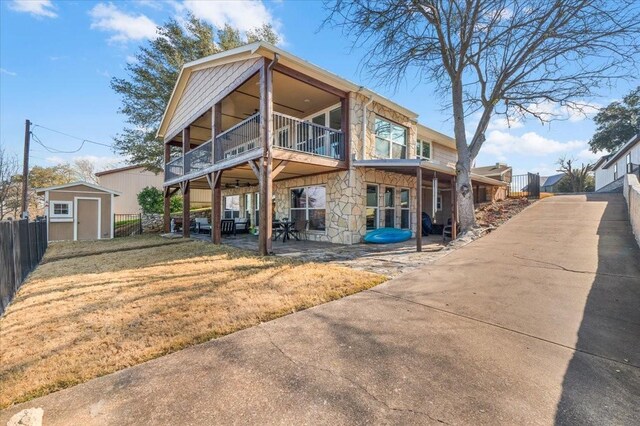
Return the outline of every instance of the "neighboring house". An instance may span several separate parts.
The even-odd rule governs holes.
[[[512,168],[506,164],[497,162],[496,165],[476,167],[472,168],[472,173],[510,184],[512,180]],[[487,187],[479,186],[474,189],[474,202],[477,203],[492,201],[496,199],[502,199],[506,197],[507,187],[489,187],[494,190],[493,193],[487,192]]]
[[[261,253],[270,252],[272,219],[290,218],[305,225],[307,239],[346,244],[360,243],[367,231],[380,227],[410,228],[421,245],[420,218],[424,211],[442,224],[454,216],[456,147],[453,139],[418,123],[417,114],[390,100],[264,42],[257,42],[188,63],[182,69],[157,133],[165,141],[165,198],[179,190],[187,194],[194,189],[210,189],[213,193],[213,221],[216,226],[220,217],[244,217],[259,225]],[[491,194],[508,184],[493,178],[472,174],[473,184]],[[219,242],[219,230],[214,228],[212,239]]]
[[[550,176],[540,176],[540,192],[554,193],[558,192],[558,185],[562,179],[566,175],[562,173]]]
[[[613,153],[602,157],[596,162],[593,168],[595,176],[595,190],[598,192],[621,192],[622,190],[624,175],[628,173],[633,173],[638,174],[640,167],[640,133],[638,133]]]
[[[134,165],[99,172],[95,174],[98,179],[98,184],[104,187],[119,192],[121,195],[115,199],[114,210],[115,214],[130,214],[141,213],[141,209],[138,202],[137,195],[146,187],[153,187],[162,190],[164,181],[164,177],[162,173],[155,173],[142,166]],[[194,190],[191,194],[191,207],[208,206],[211,202],[211,195],[210,191],[200,190]]]
[[[114,198],[120,196],[119,192],[90,183],[80,181],[67,184],[37,189],[36,194],[45,196],[45,210],[47,218],[48,241],[68,240],[89,240],[113,238]]]

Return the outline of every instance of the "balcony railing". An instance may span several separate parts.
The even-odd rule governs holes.
[[[279,113],[274,113],[273,118],[274,140],[273,146],[276,147],[339,160],[344,160],[345,152],[345,147],[343,132],[328,127],[305,121]]]
[[[186,175],[192,173],[201,171],[211,166],[212,164],[212,142],[209,141],[186,153],[184,157],[184,174]]]
[[[261,149],[260,136],[260,114],[256,113],[217,136],[214,141],[213,157],[212,158],[211,140],[190,151],[184,156],[167,163],[165,167],[165,182],[184,176],[197,173],[213,165],[242,155],[248,152]],[[299,119],[279,113],[273,113],[273,147],[339,160],[345,160],[345,146],[344,135],[341,131]]]
[[[225,131],[215,138],[215,164],[224,160],[235,157],[244,153],[261,147],[259,139],[260,133],[260,114],[256,113],[243,121]]]

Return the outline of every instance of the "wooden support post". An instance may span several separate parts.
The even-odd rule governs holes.
[[[170,225],[170,220],[171,222],[170,213],[170,201],[171,197],[170,194],[170,188],[167,187],[163,192],[164,196],[163,203],[163,220],[164,232],[167,233],[171,232]],[[164,159],[165,167],[170,161],[170,145],[165,143],[164,148]]]
[[[273,214],[272,199],[272,151],[271,146],[273,138],[272,133],[273,97],[272,96],[272,72],[269,68],[271,61],[265,59],[264,63],[260,70],[260,139],[263,149],[263,155],[261,159],[260,196],[260,212],[261,216],[259,226],[259,253],[266,256],[272,252],[272,243],[271,239]]]
[[[351,152],[349,116],[350,108],[348,95],[341,99],[341,129],[343,136],[343,142],[344,152],[341,152],[340,155],[341,159],[347,162],[347,164],[350,168],[351,160]]]
[[[451,187],[451,199],[452,197],[451,206],[452,227],[451,230],[452,234],[451,235],[452,240],[455,240],[457,237],[457,202],[456,197],[457,199],[456,186],[456,176],[452,176]]]
[[[212,242],[215,244],[220,244],[221,242],[222,197],[221,192],[221,183],[222,171],[219,171],[212,174],[212,185],[213,183],[212,192]]]
[[[181,183],[181,187],[183,195],[183,215],[182,232],[184,238],[190,238],[190,183],[187,179],[187,181]]]
[[[416,198],[416,211],[417,215],[416,238],[416,248],[417,252],[422,252],[422,168],[417,166],[416,173],[416,187],[417,191]]]
[[[181,182],[181,187],[183,195],[183,217],[182,230],[184,238],[190,238],[190,183],[188,180],[184,182]],[[188,126],[183,129],[182,138],[183,168],[183,174],[185,175],[189,173],[189,165],[185,157],[190,148],[190,127]]]

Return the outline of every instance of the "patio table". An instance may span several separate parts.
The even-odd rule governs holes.
[[[290,239],[291,236],[293,236],[297,242],[299,239],[293,231],[292,233],[293,226],[295,225],[295,221],[292,221],[283,220],[279,221],[283,228],[282,235],[282,239],[283,243]]]

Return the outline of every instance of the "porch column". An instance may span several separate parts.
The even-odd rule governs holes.
[[[271,61],[266,59],[260,70],[260,138],[263,148],[263,155],[260,161],[261,166],[260,189],[260,213],[261,215],[259,227],[259,251],[262,256],[272,253],[272,243],[271,239],[273,214],[272,203],[272,152],[271,145],[273,140],[272,133],[273,108],[272,87],[272,71],[270,68]]]
[[[417,252],[422,252],[422,222],[421,218],[422,210],[422,168],[417,166],[416,175],[416,185],[417,189],[416,204],[417,221],[416,232],[416,248]]]
[[[220,171],[212,174],[213,179],[212,198],[212,211],[211,215],[212,219],[212,242],[215,244],[221,244],[221,228],[222,202],[221,189],[222,171]]]
[[[215,244],[220,244],[221,240],[221,183],[222,171],[211,173],[209,178],[211,193],[211,241]],[[222,105],[220,101],[212,107],[212,120],[211,124],[212,134],[212,163],[215,163],[216,159],[216,147],[215,138],[221,133],[222,113]]]
[[[170,187],[165,187],[163,191],[164,198],[163,199],[163,228],[165,233],[169,233],[171,231],[170,226],[170,191]],[[170,145],[167,143],[165,143],[164,148],[164,157],[165,169],[166,171],[166,166],[170,161]]]
[[[181,186],[183,194],[183,218],[182,229],[184,238],[190,238],[190,183],[188,180],[181,183]],[[183,158],[190,149],[190,127],[188,126],[182,130],[182,148]],[[188,174],[188,165],[186,161],[183,164],[183,173]]]
[[[436,172],[435,171],[432,180],[432,213],[431,218],[433,223],[436,223],[437,204],[438,200],[438,180]]]
[[[349,131],[350,127],[349,118],[350,106],[348,94],[347,93],[346,97],[341,98],[341,130],[343,137],[343,144],[341,148],[345,151],[340,153],[341,159],[347,162],[350,167],[351,161],[351,154],[350,133]]]
[[[454,174],[451,181],[451,217],[452,227],[451,229],[452,235],[451,237],[454,241],[457,237],[457,203],[456,196],[457,198],[456,191],[456,177]]]

